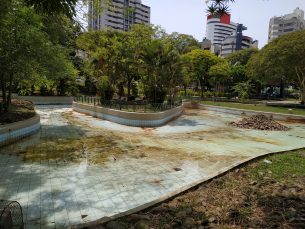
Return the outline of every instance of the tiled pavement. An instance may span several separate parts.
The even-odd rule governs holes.
[[[305,125],[298,124],[290,125],[294,128],[288,132],[264,132],[249,130],[237,130],[225,125],[225,122],[242,118],[238,116],[204,111],[188,111],[178,119],[166,126],[155,129],[145,129],[124,126],[72,112],[70,107],[48,106],[38,106],[38,112],[41,116],[42,128],[40,132],[19,142],[0,149],[0,199],[16,200],[23,206],[23,216],[26,223],[26,228],[58,228],[75,225],[123,212],[146,203],[210,174],[241,159],[271,151],[283,150],[305,146],[304,131]],[[113,159],[113,155],[108,155],[106,163],[95,163],[89,151],[96,150],[94,146],[82,151],[80,159],[74,162],[68,158],[71,148],[63,148],[64,156],[53,160],[47,160],[42,156],[28,158],[24,155],[40,155],[47,154],[53,159],[54,152],[59,152],[56,147],[61,144],[62,140],[77,139],[81,140],[101,135],[106,136],[119,136],[120,140],[109,143],[105,149],[99,149],[102,153],[118,147],[124,152]]]

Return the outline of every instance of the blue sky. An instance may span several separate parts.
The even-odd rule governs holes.
[[[142,0],[142,3],[151,7],[151,24],[160,25],[169,33],[176,32],[193,35],[200,42],[205,35],[206,26],[207,6],[204,0]],[[261,48],[267,44],[269,20],[275,16],[279,16],[291,13],[297,7],[305,11],[305,0],[235,0],[235,3],[230,3],[231,13],[231,21],[243,24],[249,29],[244,31],[244,35],[252,37],[259,41],[259,48]]]

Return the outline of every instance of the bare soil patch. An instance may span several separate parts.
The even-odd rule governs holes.
[[[13,99],[12,102],[10,109],[10,111],[6,113],[0,113],[0,125],[2,125],[16,122],[26,120],[35,116],[35,104],[31,101],[21,100]]]

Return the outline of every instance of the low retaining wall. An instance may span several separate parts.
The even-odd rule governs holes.
[[[296,122],[304,122],[305,124],[305,116],[299,115],[287,114],[259,111],[241,109],[231,108],[216,106],[209,105],[197,104],[189,102],[184,102],[183,104],[184,108],[197,109],[204,109],[213,111],[217,111],[227,113],[238,115],[251,116],[259,114],[262,114],[272,118],[275,120],[285,121]]]
[[[18,96],[17,99],[23,100],[27,100],[32,101],[37,105],[44,104],[56,105],[57,104],[72,104],[74,97],[62,96]]]
[[[91,104],[88,104],[73,102],[72,106],[74,110],[83,113],[87,114],[107,120],[121,124],[126,125],[138,127],[155,127],[160,126],[182,114],[183,110],[183,105],[172,109],[161,112],[153,113],[139,113],[129,112],[118,110],[106,108],[100,106],[96,106]]]
[[[11,143],[21,139],[29,136],[39,131],[40,129],[40,116],[36,114],[35,116],[27,120],[17,122],[0,126],[0,147]]]

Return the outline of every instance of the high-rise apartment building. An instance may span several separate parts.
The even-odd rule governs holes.
[[[235,23],[231,21],[231,15],[229,14],[221,17],[221,18],[217,15],[210,15],[207,17],[206,36],[202,43],[202,50],[210,50],[221,57],[224,57],[229,54],[242,49],[253,48],[251,47],[258,48],[258,41],[253,41],[252,37],[243,36],[243,31],[248,29],[241,24]]]
[[[88,25],[91,30],[97,30],[106,29],[108,32],[111,28],[115,30],[126,31],[130,31],[130,24],[141,24],[143,23],[149,26],[150,22],[150,7],[143,5],[141,0],[112,0],[112,4],[110,5],[106,3],[101,3],[101,7],[104,9],[101,14],[97,13],[94,5],[89,5],[89,14],[90,15],[89,25]],[[135,12],[128,11],[129,8],[134,8]]]
[[[304,29],[305,20],[304,19],[304,11],[298,8],[296,8],[293,12],[292,14],[288,14],[280,17],[274,17],[270,19],[269,26],[268,39],[268,43],[284,34],[295,31]]]
[[[236,31],[235,31],[229,36],[225,38],[222,42],[221,46],[221,50],[220,57],[224,57],[228,55],[229,54],[233,53],[242,49],[257,48],[258,48],[258,42],[257,40],[253,40],[253,38],[246,36],[243,35],[244,26],[242,24],[240,24],[236,26]]]
[[[230,14],[226,15],[225,15],[220,18],[219,15],[211,15],[207,16],[206,34],[206,38],[211,41],[212,44],[221,46],[222,41],[227,37],[231,35],[235,30],[236,32],[237,23],[231,22],[231,15]],[[244,27],[242,28],[245,30],[248,28]]]

